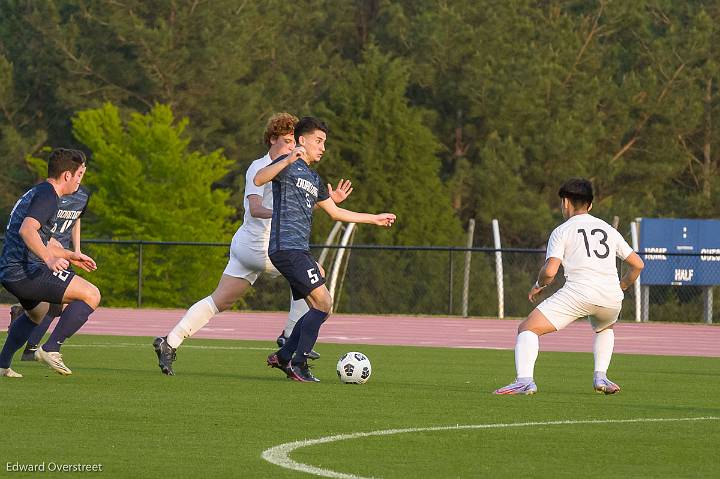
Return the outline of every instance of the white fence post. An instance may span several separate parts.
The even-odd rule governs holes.
[[[472,252],[466,250],[465,257],[464,274],[462,315],[464,317],[468,317],[469,291],[470,268]],[[474,219],[470,219],[468,225],[467,248],[472,248],[474,235],[475,221]]]
[[[703,289],[704,317],[704,322],[707,324],[713,324],[713,286],[707,286]]]
[[[502,255],[501,251],[495,251],[496,267],[496,278],[498,301],[498,318],[504,318],[504,283],[503,274]],[[493,219],[492,222],[494,244],[495,250],[501,250],[501,245],[498,219]]]
[[[335,290],[337,285],[340,266],[344,255],[345,249],[344,247],[348,244],[350,237],[355,226],[355,223],[348,223],[340,243],[341,248],[339,248],[334,261],[330,278],[329,290],[331,297],[335,298]]]
[[[634,284],[635,302],[635,322],[642,322],[642,303],[641,290],[640,277],[638,277]],[[630,226],[631,226],[631,236],[632,246],[636,253],[639,251],[639,245],[638,226],[637,222],[632,222]]]
[[[325,246],[332,245],[333,242],[343,223],[341,221],[337,221],[334,225],[325,242]],[[319,265],[324,267],[324,263],[327,257],[330,248],[325,247],[322,251],[318,261]]]

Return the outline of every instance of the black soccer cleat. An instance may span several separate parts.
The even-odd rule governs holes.
[[[307,358],[311,360],[316,360],[320,358],[320,354],[314,350],[312,350],[308,353]]]
[[[167,337],[156,337],[153,342],[153,346],[158,358],[159,364],[158,364],[163,374],[170,376],[174,375],[174,372],[172,368],[172,364],[176,359],[176,349],[171,347],[167,342]]]
[[[35,352],[38,348],[38,345],[32,345],[28,344],[24,350],[21,357],[21,361],[35,361]]]
[[[320,382],[320,380],[315,377],[310,370],[310,368],[306,362],[302,364],[290,364],[287,369],[287,373],[289,378],[296,381],[301,382]]]

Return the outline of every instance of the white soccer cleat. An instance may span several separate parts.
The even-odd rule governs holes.
[[[21,378],[24,376],[21,374],[16,372],[10,368],[0,368],[0,377],[17,378]]]
[[[62,362],[62,354],[58,352],[45,352],[42,347],[39,347],[35,352],[35,359],[39,362],[44,363],[59,374],[66,376],[71,375],[72,371]]]
[[[532,378],[517,378],[514,382],[504,387],[497,389],[492,393],[496,395],[532,395],[537,393],[537,387]]]

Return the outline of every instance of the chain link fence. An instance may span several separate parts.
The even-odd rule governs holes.
[[[499,305],[496,275],[496,252],[502,254],[504,317],[525,317],[534,307],[527,301],[527,293],[544,261],[545,251],[541,249],[433,247],[401,247],[353,245],[331,247],[324,265],[328,276],[336,251],[345,248],[344,261],[339,269],[335,298],[336,312],[363,314],[411,314],[462,315],[464,311],[465,261],[470,260],[466,311],[469,316],[499,317]],[[104,306],[132,307],[186,308],[214,290],[227,262],[228,245],[223,243],[203,243],[84,240],[82,249],[98,263],[98,271],[81,274],[101,289]],[[670,286],[650,286],[646,290],[647,317],[654,321],[699,322],[706,319],[705,305],[707,300],[708,287]],[[274,278],[265,275],[235,304],[236,309],[283,311],[289,307],[290,292],[287,283],[282,277]],[[621,320],[632,321],[636,318],[635,288],[626,291]],[[553,284],[544,293],[545,298],[563,285],[564,278],[561,270]],[[16,299],[0,288],[0,302],[9,303]],[[322,246],[313,246],[313,256],[319,258]],[[712,313],[717,315],[718,305],[712,304]],[[625,267],[619,262],[622,275]]]

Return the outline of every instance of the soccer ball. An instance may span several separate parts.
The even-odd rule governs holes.
[[[372,370],[370,361],[365,355],[359,352],[349,352],[340,357],[336,367],[337,374],[341,382],[353,384],[362,384],[368,381]]]

